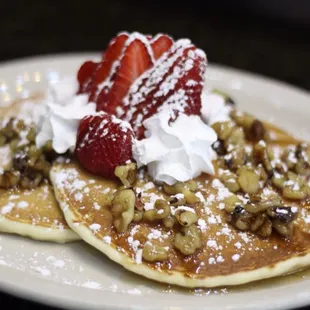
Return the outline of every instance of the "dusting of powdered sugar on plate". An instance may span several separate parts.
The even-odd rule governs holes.
[[[139,296],[142,295],[152,295],[157,292],[168,294],[172,293],[181,294],[185,293],[176,288],[168,285],[162,285],[141,277],[134,276],[126,270],[112,262],[103,255],[82,242],[76,242],[62,245],[50,243],[49,244],[14,236],[0,236],[0,273],[3,268],[10,268],[20,272],[20,277],[29,276],[41,278],[47,281],[51,281],[59,284],[95,290]],[[196,295],[209,295],[211,290],[191,292]],[[212,293],[219,294],[227,294],[227,289],[220,290],[212,290]],[[156,231],[153,231],[153,238],[157,238]]]
[[[2,268],[10,268],[19,271],[22,278],[25,274],[41,278],[47,281],[52,281],[61,284],[85,288],[95,290],[108,291],[132,295],[151,294],[158,289],[158,284],[139,277],[134,281],[129,272],[111,262],[100,253],[85,244],[81,242],[77,242],[61,245],[50,243],[45,243],[9,235],[7,236],[0,236],[0,273]],[[167,289],[166,285],[160,289]]]

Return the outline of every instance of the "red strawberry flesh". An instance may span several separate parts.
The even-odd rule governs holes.
[[[99,84],[100,84],[108,78],[111,73],[112,68],[115,63],[119,58],[122,52],[125,43],[128,38],[128,34],[124,33],[121,33],[111,41],[108,47],[104,53],[103,58],[96,71],[92,79],[92,87],[90,95],[90,101],[96,100],[98,89]]]
[[[188,115],[199,115],[201,107],[201,96],[204,80],[204,74],[206,67],[206,58],[204,53],[193,45],[187,40],[178,40],[165,55],[156,62],[154,67],[141,76],[132,86],[128,94],[124,100],[124,113],[117,115],[126,121],[130,122],[139,140],[144,137],[144,128],[142,124],[144,120],[152,116],[165,106],[169,105],[171,112],[171,120],[175,119],[179,113],[185,113]]]
[[[80,123],[78,131],[76,148],[75,153],[78,160],[83,167],[92,173],[98,175],[111,179],[115,179],[114,171],[116,167],[132,160],[132,147],[133,133],[129,124],[118,119],[114,116],[101,112],[93,116],[86,116]]]
[[[104,111],[108,113],[115,114],[117,110],[117,108],[122,107],[122,102],[123,98],[127,95],[129,89],[133,82],[143,73],[147,70],[153,65],[152,58],[147,47],[147,42],[142,41],[139,37],[135,38],[129,43],[126,42],[127,45],[123,53],[123,56],[120,61],[119,66],[113,78],[113,84],[108,92],[107,89],[103,89],[98,96],[97,101],[97,111]]]
[[[78,93],[83,93],[87,92],[88,86],[91,81],[92,76],[94,73],[98,65],[99,64],[91,61],[85,61],[87,62],[83,63],[79,70],[77,75],[77,79],[79,84],[79,88]]]
[[[152,40],[151,45],[153,52],[155,60],[156,60],[161,57],[163,53],[169,50],[173,44],[173,41],[169,36],[161,34],[157,36]]]

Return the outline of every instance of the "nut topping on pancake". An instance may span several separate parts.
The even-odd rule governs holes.
[[[67,224],[62,212],[55,197],[53,189],[49,182],[49,172],[53,163],[59,156],[51,147],[50,143],[41,148],[37,148],[35,144],[36,132],[34,125],[36,119],[41,110],[41,96],[37,95],[25,100],[19,100],[4,108],[0,108],[0,212],[0,231],[5,233],[16,234],[44,241],[50,241],[63,243],[80,239],[78,235],[71,230]]]
[[[26,189],[37,188],[40,184],[49,182],[49,172],[51,167],[51,163],[57,158],[57,155],[52,148],[50,143],[48,143],[40,149],[37,148],[35,144],[36,132],[33,123],[17,118],[12,117],[8,120],[3,120],[1,129],[0,130],[0,140],[2,141],[2,145],[9,145],[11,151],[12,161],[10,169],[3,172],[0,176],[0,188],[10,189],[8,188],[20,187]]]

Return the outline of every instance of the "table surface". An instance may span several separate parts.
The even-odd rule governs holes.
[[[82,5],[80,1],[41,1],[37,0],[16,2],[12,0],[1,4],[0,33],[2,40],[0,52],[0,62],[25,57],[46,54],[75,52],[80,51],[100,51],[104,49],[109,40],[117,32],[124,30],[150,33],[167,32],[176,38],[189,37],[197,45],[206,51],[210,62],[237,68],[257,73],[287,82],[310,91],[310,76],[309,72],[310,64],[310,29],[307,25],[288,24],[283,21],[253,15],[239,7],[231,7],[227,10],[212,7],[207,1],[192,0],[186,7],[179,1],[143,1],[126,1],[114,0],[108,5],[104,5],[104,1],[87,1],[87,5]],[[6,304],[10,307],[37,310],[56,309],[22,300],[0,292],[0,305]]]

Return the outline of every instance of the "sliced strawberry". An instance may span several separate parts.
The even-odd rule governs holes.
[[[187,40],[178,40],[172,47],[155,65],[152,69],[144,73],[132,86],[128,94],[123,101],[124,106],[123,113],[118,113],[119,117],[131,123],[133,129],[136,134],[138,139],[144,138],[144,128],[142,124],[144,120],[150,117],[165,107],[169,107],[171,116],[171,120],[175,119],[179,113],[185,113],[188,115],[199,115],[201,107],[201,96],[204,80],[204,74],[207,62],[204,52],[198,49]]]
[[[114,63],[116,62],[121,54],[123,48],[125,43],[128,38],[128,34],[124,33],[121,33],[110,42],[108,47],[104,53],[102,60],[93,76],[92,81],[92,86],[90,96],[90,102],[96,99],[98,89],[98,85],[104,81],[110,74]]]
[[[78,131],[76,148],[75,153],[77,158],[83,167],[95,174],[111,179],[115,179],[114,171],[117,166],[125,164],[127,161],[132,160],[132,145],[133,133],[129,124],[118,119],[114,116],[101,112],[94,116],[86,116],[80,123]]]
[[[173,44],[173,40],[169,36],[162,34],[161,34],[157,36],[152,40],[151,45],[153,52],[155,60],[156,60],[161,57],[163,53],[169,50]]]
[[[99,95],[97,101],[97,111],[104,111],[108,113],[115,114],[118,107],[121,107],[123,98],[124,98],[133,82],[144,72],[149,69],[153,65],[152,58],[146,45],[146,42],[144,42],[138,38],[133,39],[131,43],[129,43],[125,50],[117,71],[115,75],[113,85],[108,93],[106,88],[104,88]]]
[[[87,62],[83,63],[78,72],[77,77],[79,85],[79,88],[78,93],[83,93],[87,92],[87,89],[91,79],[98,65],[99,64],[91,61],[85,61]]]

